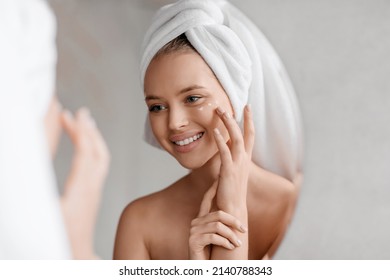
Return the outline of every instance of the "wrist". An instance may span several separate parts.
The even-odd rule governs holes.
[[[233,216],[239,220],[242,224],[243,226],[247,227],[248,223],[248,210],[246,204],[243,205],[227,204],[222,208],[218,208],[221,210]]]
[[[217,204],[218,209],[219,209],[232,215],[235,216],[235,214],[238,214],[247,213],[247,204],[246,197],[244,198],[239,198],[232,200],[218,201]]]

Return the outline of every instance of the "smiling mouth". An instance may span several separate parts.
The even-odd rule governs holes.
[[[176,141],[172,142],[176,145],[181,146],[185,146],[190,144],[198,140],[203,137],[204,133],[205,132],[200,132],[202,133],[199,133],[191,137],[178,141]]]

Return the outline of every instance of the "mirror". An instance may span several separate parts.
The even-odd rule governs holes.
[[[57,17],[58,27],[57,44],[58,48],[57,87],[59,98],[64,105],[73,111],[81,106],[89,107],[110,149],[112,158],[110,171],[103,196],[103,201],[96,231],[96,244],[97,252],[103,259],[111,259],[118,222],[121,213],[128,203],[140,197],[159,191],[188,173],[187,169],[183,168],[176,159],[163,150],[155,148],[145,143],[142,138],[145,118],[148,114],[140,81],[139,64],[143,37],[150,24],[152,16],[159,6],[171,1],[122,1],[115,3],[101,1],[92,3],[84,1],[52,1],[50,3]],[[231,1],[246,14],[263,30],[278,51],[288,70],[295,70],[293,54],[287,47],[291,35],[286,31],[281,31],[281,25],[268,26],[272,30],[267,30],[267,20],[274,23],[269,17],[260,18],[253,14],[253,6],[261,7],[273,4],[250,1]],[[64,138],[61,144],[60,151],[55,163],[58,176],[59,186],[63,185],[69,167],[71,146],[68,139]],[[289,201],[283,208],[283,219],[291,219],[298,190],[294,189],[290,195]],[[285,226],[265,242],[274,254],[285,233]],[[260,255],[253,254],[249,257],[256,258],[265,257],[265,248]],[[280,193],[268,191],[269,198],[280,195]],[[273,220],[269,226],[282,227],[279,223],[275,225]],[[262,173],[262,177],[269,178],[267,173]],[[252,237],[252,244],[257,242],[255,237]],[[293,72],[292,79],[296,78]]]

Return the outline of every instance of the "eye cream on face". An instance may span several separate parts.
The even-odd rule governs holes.
[[[208,103],[208,106],[215,110],[218,106],[219,108],[219,102],[217,100],[213,100],[215,101],[211,103]]]
[[[216,109],[218,107],[218,103],[216,100],[213,104],[212,102],[207,103],[207,107],[203,106],[199,107],[198,110],[201,111],[202,111],[206,108]]]
[[[207,106],[214,110],[215,109],[219,106],[218,103],[218,101],[217,100],[213,100],[212,102],[207,103]]]

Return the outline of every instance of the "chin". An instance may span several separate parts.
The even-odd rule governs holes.
[[[181,158],[175,157],[179,164],[185,168],[190,170],[194,170],[202,167],[213,157],[204,157],[204,155],[202,159],[200,155],[197,156],[188,156],[185,158]]]
[[[180,165],[187,169],[192,170],[197,169],[203,166],[207,161],[202,162],[196,161],[180,160],[176,158]]]

